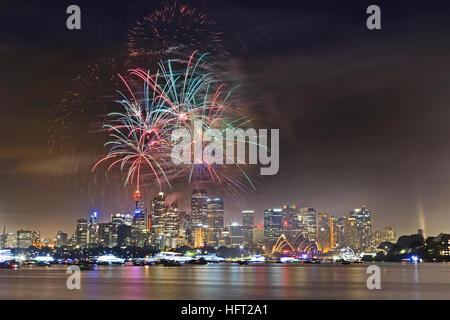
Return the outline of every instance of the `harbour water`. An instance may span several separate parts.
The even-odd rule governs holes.
[[[178,299],[218,299],[222,300],[235,299],[450,299],[450,263],[383,263],[377,264],[381,270],[381,290],[369,290],[366,285],[368,264],[253,264],[241,266],[237,264],[222,263],[203,265],[183,265],[179,267],[165,267],[161,265],[141,267],[128,264],[96,266],[94,270],[81,270],[81,290],[68,290],[66,284],[67,279],[70,275],[66,273],[67,266],[53,265],[49,267],[25,266],[19,269],[0,269],[0,299]]]

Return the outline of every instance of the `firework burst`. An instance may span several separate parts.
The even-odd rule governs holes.
[[[126,173],[125,184],[136,184],[138,191],[142,184],[157,182],[161,189],[166,184],[171,187],[171,181],[185,181],[199,183],[218,183],[238,192],[248,186],[254,187],[252,181],[234,158],[232,166],[223,164],[209,164],[204,161],[187,165],[174,165],[171,159],[171,150],[176,142],[172,137],[173,130],[184,129],[195,137],[196,123],[201,125],[201,130],[216,129],[222,132],[229,128],[245,125],[247,119],[236,116],[234,106],[236,102],[232,97],[233,89],[229,89],[226,84],[215,81],[206,66],[206,55],[195,52],[187,60],[177,59],[160,63],[159,71],[153,74],[143,69],[132,69],[129,74],[144,83],[143,91],[135,92],[127,82],[122,78],[127,91],[120,103],[125,111],[110,114],[112,123],[105,126],[110,133],[111,140],[105,145],[109,147],[109,153],[97,162],[93,170],[103,163],[108,163],[107,172],[116,166]],[[192,140],[191,151],[196,141]],[[202,150],[206,147],[202,141]]]

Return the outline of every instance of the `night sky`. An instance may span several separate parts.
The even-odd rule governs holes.
[[[347,215],[350,210],[363,204],[371,211],[375,230],[391,224],[399,234],[412,234],[422,227],[428,235],[450,231],[450,40],[450,4],[446,1],[360,1],[334,1],[271,1],[193,1],[187,3],[204,11],[225,28],[228,57],[242,84],[243,100],[254,119],[255,128],[280,128],[280,170],[278,175],[258,179],[257,191],[249,191],[244,202],[225,198],[226,221],[238,219],[240,209],[256,209],[258,222],[262,222],[263,209],[277,207],[285,203],[308,206],[337,215]],[[99,196],[94,196],[96,186],[83,186],[83,172],[77,171],[68,178],[55,174],[60,160],[49,152],[48,131],[52,108],[58,104],[64,84],[99,58],[119,56],[123,49],[128,26],[159,5],[159,1],[3,1],[0,7],[0,82],[1,104],[0,133],[0,226],[6,225],[8,233],[23,228],[40,230],[45,236],[53,236],[57,230],[73,233],[76,218],[87,217],[91,210],[98,210],[105,221],[111,212],[119,212],[131,209],[128,190],[121,189],[122,181],[118,181]],[[66,27],[66,7],[71,4],[80,5],[82,13],[82,30],[69,32]],[[366,28],[366,7],[371,4],[379,4],[382,11],[382,30],[371,31]],[[180,206],[187,206],[190,188],[176,191]],[[248,28],[241,30],[232,24],[233,19],[244,19]],[[87,168],[94,160],[80,155]],[[215,188],[212,196],[221,196],[219,188]]]

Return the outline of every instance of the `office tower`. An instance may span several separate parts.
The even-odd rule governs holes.
[[[333,249],[338,247],[339,236],[338,219],[335,215],[333,215],[329,217],[330,238],[330,249]]]
[[[120,247],[126,246],[130,246],[131,244],[132,232],[132,227],[128,225],[122,224],[117,227],[117,245]]]
[[[283,233],[287,236],[294,236],[301,232],[302,226],[299,222],[302,220],[299,217],[297,207],[296,205],[284,205],[283,208]]]
[[[218,246],[220,237],[224,227],[224,202],[222,198],[216,198],[212,199],[207,199],[207,215],[208,245],[214,246]]]
[[[331,248],[331,234],[329,217],[328,213],[324,212],[319,212],[317,215],[317,236],[316,241],[322,253],[328,252]]]
[[[194,239],[194,247],[196,248],[203,247],[205,244],[207,239],[206,229],[202,226],[195,226],[197,227],[193,227]]]
[[[17,246],[17,238],[16,234],[12,233],[9,233],[5,234],[5,241],[4,239],[5,245],[4,243],[5,248],[10,248],[8,249],[16,248]]]
[[[91,213],[89,221],[88,238],[88,243],[89,247],[94,247],[98,245],[98,215],[95,211]]]
[[[139,190],[134,193],[133,199],[135,202],[135,207],[132,225],[135,229],[139,230],[142,232],[146,232],[148,229],[148,220],[147,209],[146,209],[143,201],[141,201],[140,196],[141,196]]]
[[[238,224],[239,223],[233,223],[228,226],[229,234],[229,245],[232,247],[243,246],[244,244],[244,230],[243,226]]]
[[[356,221],[357,237],[358,237],[357,250],[364,250],[370,248],[371,244],[371,213],[366,209],[364,205],[350,212],[350,217],[354,217]]]
[[[67,245],[68,238],[68,234],[61,231],[58,231],[56,234],[56,246],[58,246],[58,247]]]
[[[254,218],[254,211],[252,210],[246,210],[242,211],[242,222],[244,236],[243,245],[247,248],[252,248],[253,246],[253,238]]]
[[[201,188],[197,190],[193,190],[191,200],[191,218],[193,226],[206,225],[208,224],[207,213],[207,192]]]
[[[264,244],[264,229],[262,225],[256,225],[253,229],[253,247],[262,247]]]
[[[173,203],[166,207],[164,214],[163,212],[162,221],[163,231],[166,236],[167,237],[174,238],[176,237],[178,233],[179,223],[179,214],[177,206],[177,203],[173,202],[175,203]]]
[[[164,214],[166,209],[165,204],[165,197],[163,192],[159,192],[157,196],[152,200],[152,206],[150,222],[151,226],[151,232],[153,237],[157,237],[163,234],[164,232],[164,228],[162,220]]]
[[[388,226],[385,226],[384,231],[383,229],[383,234],[382,238],[383,242],[387,242],[396,243],[397,240],[395,231],[392,227]]]
[[[77,247],[82,248],[86,248],[87,246],[87,242],[88,224],[87,219],[82,218],[77,220],[77,225],[75,233],[76,239],[76,243]]]
[[[302,217],[303,224],[305,228],[305,233],[308,238],[312,240],[316,238],[317,236],[317,215],[315,209],[311,207],[304,207],[300,209],[300,213]]]
[[[35,247],[42,247],[40,235],[40,231],[33,231],[32,234],[32,245]]]
[[[343,239],[343,246],[345,247],[349,247],[355,250],[359,251],[360,249],[360,240],[358,235],[357,222],[355,217],[346,217],[343,223],[344,236]]]
[[[268,209],[264,211],[264,245],[269,253],[272,247],[283,232],[283,213],[281,208],[274,209]]]
[[[25,249],[30,247],[31,245],[32,247],[32,231],[28,230],[18,230],[17,233],[17,248],[21,248]]]
[[[344,223],[346,219],[345,215],[340,217],[337,217],[336,222],[336,235],[337,233],[336,246],[337,248],[341,248],[345,246],[344,233]]]
[[[120,225],[124,224],[130,226],[132,225],[134,218],[135,217],[128,212],[124,214],[119,213],[113,214],[111,214],[111,222],[114,226],[118,227]]]
[[[99,233],[98,231],[99,239],[99,245],[104,247],[108,247],[111,248],[116,246],[117,244],[117,228],[112,222],[110,223],[100,223],[99,226]]]

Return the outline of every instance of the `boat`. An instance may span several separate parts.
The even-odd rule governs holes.
[[[342,259],[341,264],[346,265],[350,264],[351,262],[348,260],[343,260]]]
[[[197,265],[205,265],[209,263],[203,258],[198,258],[200,259],[195,259],[188,261],[187,262],[187,263]]]
[[[248,261],[244,260],[240,260],[239,262],[238,260],[238,264],[243,265],[248,265]]]
[[[20,268],[20,264],[18,262],[14,261],[5,261],[0,263],[0,268],[15,269]]]
[[[164,266],[181,266],[181,263],[179,261],[169,260],[162,260]]]

